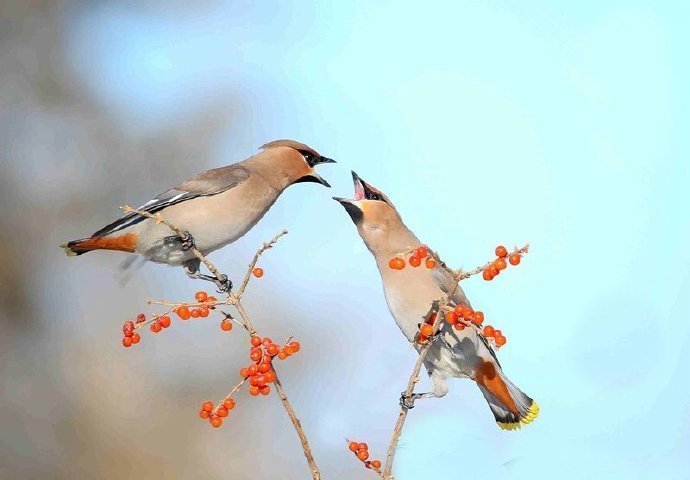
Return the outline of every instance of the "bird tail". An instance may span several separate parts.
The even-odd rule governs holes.
[[[60,245],[68,256],[77,256],[95,250],[111,250],[122,251],[131,253],[135,252],[138,236],[134,233],[128,233],[123,235],[103,237],[92,237],[70,241],[64,244]]]
[[[512,430],[519,429],[525,425],[530,423],[539,415],[539,408],[536,402],[517,387],[491,362],[484,361],[477,369],[476,381],[479,387],[488,403],[498,425],[505,430]]]

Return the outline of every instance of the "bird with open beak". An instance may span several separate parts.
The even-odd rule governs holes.
[[[405,226],[398,212],[388,197],[352,172],[355,192],[354,199],[334,197],[345,209],[355,224],[362,239],[375,258],[381,277],[388,307],[397,324],[407,339],[419,352],[422,348],[415,340],[420,324],[426,320],[434,301],[441,299],[452,290],[454,283],[452,276],[445,270],[438,266],[432,269],[420,268],[407,268],[403,270],[394,270],[389,267],[389,259],[421,243],[414,233]],[[443,322],[424,360],[424,366],[432,382],[432,392],[415,394],[410,398],[401,398],[401,403],[411,408],[417,398],[443,397],[448,391],[447,379],[451,377],[469,378],[475,381],[489,405],[497,423],[501,428],[510,430],[518,428],[532,421],[538,414],[539,409],[536,403],[512,383],[505,375],[495,353],[483,335],[475,329],[469,328],[459,331]],[[452,297],[452,305],[463,305],[471,306],[462,289],[458,287]]]
[[[228,291],[233,284],[226,278],[220,279],[200,274],[199,269],[200,263],[191,250],[193,246],[205,255],[236,241],[256,225],[287,187],[299,182],[314,182],[331,187],[313,168],[322,163],[335,163],[332,159],[323,156],[307,145],[291,140],[276,140],[262,146],[259,153],[243,161],[227,166],[208,170],[162,193],[137,209],[153,214],[160,213],[165,220],[185,232],[184,239],[172,233],[168,226],[136,213],[127,214],[99,230],[89,237],[68,242],[62,246],[69,257],[97,250],[112,250],[138,254],[150,261],[176,266],[183,265],[188,276],[214,281],[222,291]]]

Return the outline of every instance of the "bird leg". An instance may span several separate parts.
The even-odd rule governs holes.
[[[399,402],[400,406],[405,409],[410,409],[414,408],[414,402],[419,399],[426,398],[434,398],[437,396],[433,392],[419,393],[412,393],[410,396],[406,395],[406,392],[402,392]]]
[[[207,275],[200,273],[200,260],[196,258],[183,263],[183,265],[185,272],[190,278],[203,280],[212,282],[216,284],[219,293],[226,293],[232,290],[232,281],[228,279],[227,275],[221,273],[220,278],[211,275]]]

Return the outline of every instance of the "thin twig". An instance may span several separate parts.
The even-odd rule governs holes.
[[[277,234],[269,241],[264,243],[256,252],[254,257],[248,267],[247,271],[243,280],[238,290],[234,294],[238,299],[241,298],[244,292],[251,277],[253,269],[254,269],[261,255],[267,250],[273,247],[281,237],[288,234],[288,230],[283,230]]]
[[[308,440],[299,420],[284,390],[277,374],[274,368],[275,377],[274,384],[282,404],[286,411],[299,437],[304,455],[310,468],[313,480],[320,480],[321,476],[313,456]]]
[[[385,480],[393,480],[392,469],[397,446],[409,411],[408,407],[402,406],[392,434],[382,475]],[[413,394],[415,386],[419,381],[419,374],[425,358],[433,343],[433,336],[420,350],[418,359],[408,380],[407,388],[404,395],[407,398]],[[442,320],[443,316],[441,312],[451,301],[453,296],[459,287],[459,279],[456,278],[454,286],[446,297],[444,302],[439,306],[432,306],[431,313],[437,313],[433,326],[434,331],[437,332]]]
[[[273,247],[280,238],[288,233],[287,230],[282,230],[269,241],[264,243],[257,251],[250,264],[240,287],[235,293],[228,292],[227,301],[211,303],[193,303],[183,304],[159,301],[149,301],[150,304],[173,306],[205,306],[221,304],[231,304],[236,308],[242,320],[242,324],[250,336],[256,335],[256,331],[248,315],[241,302],[241,298],[247,287],[254,269],[261,255],[267,250]],[[274,368],[275,377],[274,384],[281,401],[299,437],[304,454],[314,480],[320,480],[320,472],[314,458],[305,433],[297,416],[285,392]],[[135,213],[154,220],[167,226],[183,239],[187,235],[181,229],[162,218],[160,213],[153,214],[132,208],[129,204],[121,207],[126,213]],[[197,258],[206,265],[209,270],[217,279],[221,278],[220,272],[196,247],[192,247],[192,251]],[[233,388],[226,398],[239,389],[246,379],[246,378]]]

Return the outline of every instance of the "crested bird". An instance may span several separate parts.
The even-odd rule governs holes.
[[[423,348],[415,340],[419,327],[428,317],[434,303],[454,291],[454,280],[451,274],[437,265],[434,269],[420,268],[407,268],[403,270],[394,270],[389,267],[389,259],[421,243],[415,235],[403,222],[396,208],[386,195],[360,178],[356,173],[352,171],[355,193],[353,199],[334,197],[345,209],[354,223],[361,238],[374,257],[380,273],[387,305],[398,326],[409,342],[413,344],[418,352]],[[511,430],[521,427],[535,419],[539,411],[537,404],[510,381],[503,372],[496,354],[482,333],[478,329],[468,328],[458,331],[443,321],[424,360],[424,366],[432,382],[432,392],[414,394],[410,397],[401,396],[401,405],[412,409],[414,401],[420,398],[442,397],[448,393],[448,378],[468,378],[475,381],[489,405],[496,421],[501,428]],[[452,305],[472,306],[459,285],[450,298]]]
[[[152,214],[159,214],[168,222],[178,227],[185,235],[177,235],[166,225],[134,212],[125,215],[97,231],[89,237],[71,241],[61,246],[70,257],[96,250],[112,250],[137,254],[149,261],[176,266],[182,265],[188,276],[215,282],[223,292],[232,288],[232,283],[223,275],[220,279],[200,273],[200,260],[193,254],[192,246],[205,255],[236,241],[256,225],[288,186],[302,182],[312,182],[331,187],[313,168],[320,164],[335,162],[306,145],[292,140],[276,140],[262,146],[259,153],[240,162],[206,171],[160,194],[137,209]]]

